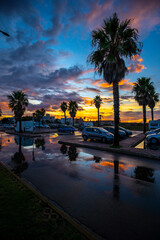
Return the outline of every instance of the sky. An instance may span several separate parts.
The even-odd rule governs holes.
[[[139,41],[143,43],[143,48],[140,56],[136,55],[131,59],[125,59],[125,63],[129,70],[124,79],[119,83],[120,91],[120,120],[123,122],[142,122],[142,107],[135,102],[132,90],[134,83],[141,77],[150,77],[153,82],[157,92],[160,93],[160,0],[119,0],[115,1],[111,0],[57,0],[22,0],[1,0],[0,15],[0,29],[10,34],[10,38],[0,34],[0,107],[2,110],[2,117],[14,116],[8,106],[8,100],[7,96],[14,91],[22,90],[27,96],[30,102],[25,115],[31,115],[34,111],[43,107],[50,115],[59,118],[63,117],[63,113],[60,109],[60,104],[64,101],[69,102],[71,99],[77,101],[79,108],[76,117],[78,118],[82,117],[86,120],[97,120],[97,111],[93,103],[93,99],[96,95],[100,95],[104,102],[99,110],[103,120],[113,120],[113,97],[112,86],[105,82],[102,77],[98,75],[93,66],[87,63],[87,56],[92,52],[91,37],[92,31],[102,25],[104,19],[111,17],[116,11],[121,21],[127,18],[132,18],[132,26],[138,29],[139,33]],[[160,119],[160,102],[155,106],[155,119]],[[151,119],[150,109],[147,106],[147,120]]]

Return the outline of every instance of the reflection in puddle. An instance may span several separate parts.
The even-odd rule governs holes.
[[[154,175],[154,170],[151,168],[144,167],[140,166],[137,166],[134,171],[135,175],[134,177],[137,179],[145,181],[154,183],[155,180]]]

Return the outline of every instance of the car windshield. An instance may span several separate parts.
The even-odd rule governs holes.
[[[110,132],[107,132],[109,131],[103,128],[98,128],[103,132],[104,132],[108,134],[110,134]]]

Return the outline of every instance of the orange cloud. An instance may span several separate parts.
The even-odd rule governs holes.
[[[84,70],[82,73],[82,74],[91,73],[97,71],[98,69],[91,68],[91,69]]]
[[[138,73],[142,71],[143,69],[147,69],[146,68],[143,64],[140,63],[144,60],[138,55],[134,55],[133,57],[132,55],[132,61],[134,62],[130,63],[130,64],[128,68],[128,71],[132,73],[134,72]]]

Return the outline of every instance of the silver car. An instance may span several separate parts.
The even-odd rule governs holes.
[[[86,139],[92,139],[101,140],[103,143],[108,142],[113,142],[114,136],[113,134],[102,128],[98,127],[86,127],[82,132],[82,136],[85,142],[86,141],[88,140]]]
[[[148,131],[144,134],[147,136],[151,134],[155,134],[160,133],[160,128],[155,129],[150,131]]]
[[[156,134],[151,134],[147,135],[146,140],[148,140],[146,141],[154,144],[159,143],[160,143],[160,133],[154,133]]]

